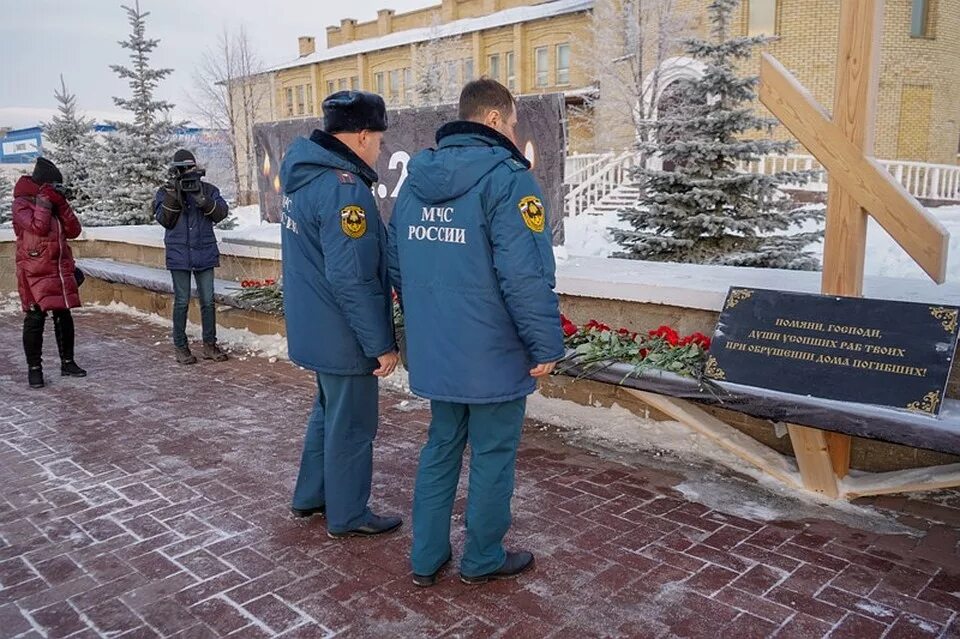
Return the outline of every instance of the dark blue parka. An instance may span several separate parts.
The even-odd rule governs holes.
[[[385,253],[386,233],[370,188],[377,179],[376,173],[338,139],[321,131],[315,131],[310,138],[298,138],[289,147],[282,162],[280,176],[284,191],[281,224],[285,319],[289,356],[298,365],[322,373],[340,375],[368,375],[378,368],[377,357],[395,349],[391,298]]]
[[[550,226],[540,190],[529,170],[529,163],[508,139],[486,126],[467,122],[456,122],[443,126],[437,134],[438,148],[424,151],[412,159],[390,223],[389,255],[391,279],[403,302],[411,389],[418,395],[435,400],[463,403],[494,403],[518,399],[535,391],[535,381],[528,372],[537,364],[558,361],[564,353],[555,278]]]
[[[213,226],[228,216],[228,205],[221,196],[217,187],[206,182],[201,182],[204,194],[209,202],[206,214],[197,205],[192,195],[185,193],[182,209],[178,212],[166,210],[163,205],[165,189],[159,189],[155,197],[154,206],[155,219],[166,228],[164,239],[166,266],[170,270],[183,270],[200,271],[219,266],[220,255]]]

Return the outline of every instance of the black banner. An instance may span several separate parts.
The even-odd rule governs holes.
[[[518,106],[518,140],[520,149],[533,165],[533,172],[542,189],[552,224],[554,244],[560,244],[563,239],[563,192],[565,145],[563,96],[558,94],[520,98]],[[388,112],[389,130],[385,133],[383,151],[376,169],[381,181],[373,189],[383,220],[388,221],[396,197],[406,177],[406,166],[411,157],[420,150],[435,146],[435,133],[442,124],[456,119],[456,105],[444,105],[438,107],[392,110]],[[279,221],[280,195],[279,166],[286,148],[297,136],[309,136],[314,129],[322,127],[322,118],[307,118],[258,124],[254,127],[258,172],[261,218],[271,222]]]
[[[791,293],[759,289],[730,288],[711,347],[705,375],[713,379],[807,396],[900,408],[933,415],[939,414],[957,343],[959,308],[951,306]]]

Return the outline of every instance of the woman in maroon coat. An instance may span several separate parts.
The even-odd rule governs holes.
[[[81,225],[63,193],[61,173],[53,163],[43,158],[38,158],[32,176],[21,176],[14,189],[13,224],[17,239],[16,270],[19,293],[25,315],[23,337],[30,387],[43,387],[42,352],[44,325],[48,310],[52,311],[63,376],[84,377],[87,373],[74,362],[74,324],[70,309],[80,306],[74,259],[67,240],[79,237]]]

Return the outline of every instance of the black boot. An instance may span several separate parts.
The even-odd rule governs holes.
[[[86,371],[77,365],[74,360],[75,329],[72,315],[69,310],[63,310],[53,312],[54,330],[61,362],[61,376],[78,377],[83,377],[87,375]]]
[[[490,581],[508,579],[513,578],[531,568],[534,564],[534,558],[532,554],[526,551],[512,552],[508,551],[503,565],[497,570],[483,575],[475,576],[468,576],[461,573],[460,577],[462,582],[469,585],[482,584]]]
[[[28,380],[31,388],[42,388],[45,386],[43,372],[41,367],[30,367],[28,371]]]
[[[44,384],[42,368],[42,356],[43,334],[46,314],[34,305],[25,315],[23,329],[23,345],[29,371],[28,376],[30,387],[35,388],[42,388]]]
[[[61,375],[65,377],[87,377],[87,372],[76,364],[74,361],[64,361],[61,365]]]

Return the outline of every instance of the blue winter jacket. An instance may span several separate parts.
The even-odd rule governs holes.
[[[409,161],[408,174],[393,211],[388,250],[392,283],[400,295],[404,311],[411,390],[428,399],[462,403],[490,403],[510,401],[533,393],[536,384],[529,372],[536,364],[556,361],[564,355],[563,335],[560,323],[550,226],[540,190],[529,170],[529,163],[508,139],[486,126],[467,122],[456,122],[443,126],[437,134],[438,148],[424,151]]]
[[[281,217],[282,261],[286,331],[290,359],[301,366],[321,373],[341,375],[368,375],[378,368],[377,357],[395,349],[391,298],[385,254],[386,231],[369,186],[378,179],[376,173],[339,140],[321,131],[315,131],[310,139],[298,138],[288,147],[281,166],[280,177],[284,192]]]
[[[220,255],[213,226],[227,217],[228,207],[216,186],[205,182],[201,182],[205,195],[210,202],[208,212],[201,212],[192,195],[185,193],[183,207],[179,213],[165,210],[163,206],[164,188],[158,189],[154,203],[155,219],[166,228],[164,239],[166,267],[170,270],[183,270],[200,271],[219,266]]]

